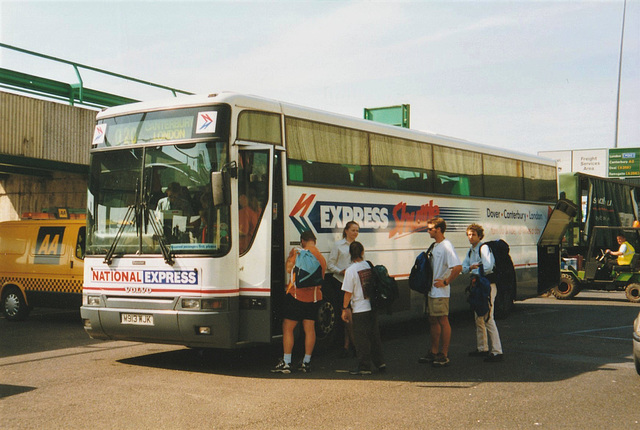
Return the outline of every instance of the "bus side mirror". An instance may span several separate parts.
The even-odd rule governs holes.
[[[231,204],[230,200],[229,174],[225,171],[220,172],[212,172],[211,175],[212,193],[213,203],[214,207],[219,206],[228,206]]]

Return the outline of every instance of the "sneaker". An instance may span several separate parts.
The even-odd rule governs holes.
[[[306,373],[310,373],[311,371],[311,367],[310,362],[306,363],[308,362],[301,361],[299,365],[298,370],[303,372]]]
[[[372,374],[372,370],[359,367],[358,368],[351,370],[348,372],[352,375],[370,375]]]
[[[441,353],[439,353],[435,358],[432,363],[433,368],[434,367],[445,367],[449,365],[450,364],[450,360],[448,357]]]
[[[271,370],[272,373],[280,373],[287,374],[291,373],[291,369],[290,365],[286,363],[283,359],[280,359],[279,363],[273,368]]]
[[[387,367],[386,364],[380,364],[382,365],[378,366],[378,370],[380,373],[384,373],[387,371]]]
[[[475,357],[488,357],[489,355],[489,351],[481,351],[475,350],[468,353],[468,356]]]
[[[503,354],[490,354],[483,360],[486,362],[499,362],[503,360]]]
[[[418,359],[418,363],[433,363],[434,359],[436,358],[436,354],[433,354],[430,350],[425,356],[421,357]]]

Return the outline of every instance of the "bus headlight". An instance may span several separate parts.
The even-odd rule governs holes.
[[[88,306],[99,306],[100,304],[100,296],[92,295],[86,295],[85,298],[85,302],[84,304]]]
[[[185,298],[187,299],[182,299],[182,308],[185,309],[197,310],[201,308],[200,305],[200,301],[199,299],[191,298]]]

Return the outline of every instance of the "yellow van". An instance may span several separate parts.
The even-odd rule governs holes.
[[[8,320],[23,320],[34,306],[49,307],[80,307],[82,299],[83,269],[86,229],[86,221],[82,219],[24,219],[20,221],[0,222],[0,292],[2,312]]]

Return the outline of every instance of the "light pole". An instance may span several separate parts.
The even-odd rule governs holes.
[[[621,38],[619,60],[618,82],[617,93],[616,114],[615,131],[615,135],[614,148],[618,147],[619,118],[620,102],[621,75],[622,61],[623,52],[624,30],[625,26],[626,4],[626,0],[624,0],[623,16],[622,25]]]

